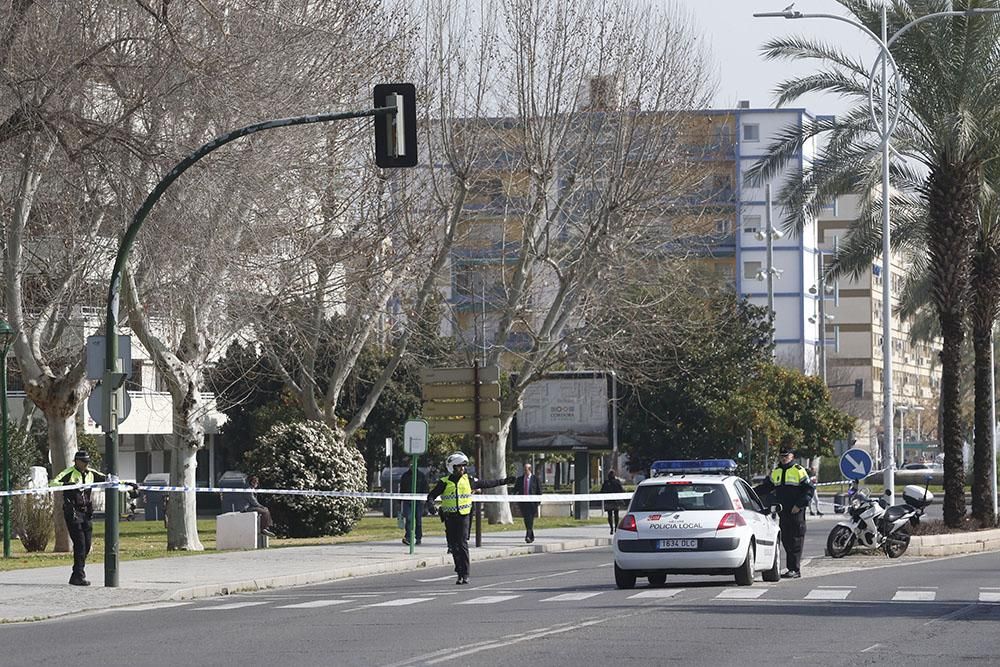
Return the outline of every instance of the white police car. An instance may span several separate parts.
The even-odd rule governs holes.
[[[663,585],[670,574],[731,575],[741,585],[751,585],[758,571],[766,582],[779,582],[779,527],[776,513],[764,505],[746,482],[733,474],[736,464],[729,458],[691,461],[656,461],[652,467],[652,477],[641,482],[634,493],[627,513],[621,520],[613,540],[615,580],[618,588],[634,588],[637,577],[647,577],[651,586]]]

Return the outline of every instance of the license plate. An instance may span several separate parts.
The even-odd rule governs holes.
[[[697,549],[698,545],[698,541],[695,539],[664,539],[658,541],[658,549]]]

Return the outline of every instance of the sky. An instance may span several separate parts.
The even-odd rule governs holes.
[[[869,64],[878,56],[878,45],[858,29],[831,19],[788,20],[780,18],[752,18],[754,12],[782,11],[792,0],[674,0],[690,13],[698,29],[705,37],[718,73],[718,83],[714,108],[733,108],[739,100],[750,100],[754,108],[774,106],[774,89],[780,81],[794,74],[806,74],[816,69],[815,63],[791,63],[783,61],[765,61],[760,54],[760,46],[773,37],[788,35],[808,36],[838,45],[843,50]],[[844,112],[849,106],[841,99],[831,95],[803,97],[794,107],[805,107],[815,114],[835,114]],[[795,0],[794,9],[806,13],[825,13],[845,15],[843,8],[834,0]]]

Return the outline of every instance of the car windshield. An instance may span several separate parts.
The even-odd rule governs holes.
[[[723,484],[667,484],[642,485],[637,488],[629,511],[638,512],[666,512],[686,510],[731,510],[733,507],[728,493]]]

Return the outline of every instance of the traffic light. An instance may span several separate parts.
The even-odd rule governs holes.
[[[375,161],[378,166],[384,168],[403,168],[417,166],[417,142],[415,88],[413,84],[405,83],[395,84],[379,84],[374,86],[374,108],[395,108],[395,111],[379,113],[375,117]]]
[[[854,383],[854,398],[862,398],[864,393],[864,379],[856,379]]]

